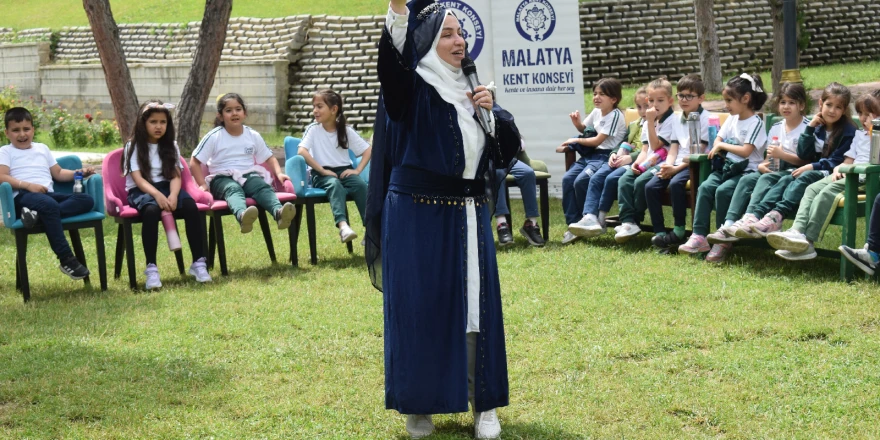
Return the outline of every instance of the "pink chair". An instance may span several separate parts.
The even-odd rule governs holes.
[[[229,275],[226,261],[225,242],[222,224],[222,216],[233,215],[225,200],[214,200],[207,214],[211,219],[208,241],[208,247],[207,259],[209,268],[213,268],[215,247],[218,255],[222,275]],[[264,209],[258,206],[255,200],[248,197],[246,201],[247,206],[257,206],[259,213],[258,217],[264,240],[272,263],[276,263],[277,261],[267,215]],[[286,202],[295,202],[296,198],[291,181],[280,182],[268,166],[264,163],[263,165],[273,176],[273,187],[279,200],[282,204]],[[288,229],[288,234],[290,250],[290,261],[293,266],[298,266],[297,245],[296,233],[301,223],[302,214],[298,208],[292,225]],[[201,164],[201,169],[204,177],[209,174],[206,164]]]
[[[102,164],[102,171],[105,203],[107,212],[119,226],[116,246],[115,271],[114,275],[117,279],[121,276],[123,254],[126,258],[129,282],[131,289],[137,288],[132,225],[141,222],[140,215],[136,209],[128,205],[125,187],[125,178],[120,167],[123,152],[121,148],[111,152],[104,157]],[[187,162],[181,156],[182,168],[181,175],[182,189],[192,196],[201,214],[200,219],[205,229],[206,219],[205,214],[210,208],[213,203],[213,197],[208,193],[200,189],[195,183],[191,175]],[[184,265],[182,251],[178,250],[175,254],[180,275],[184,274]]]

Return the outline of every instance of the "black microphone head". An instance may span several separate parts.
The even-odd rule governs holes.
[[[461,62],[461,67],[465,76],[477,73],[476,72],[476,67],[474,62],[469,56],[465,56]]]

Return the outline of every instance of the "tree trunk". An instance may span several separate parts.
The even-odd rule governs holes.
[[[110,95],[118,127],[123,139],[127,139],[132,134],[134,125],[137,119],[137,112],[139,105],[136,94],[119,37],[119,31],[111,11],[109,0],[83,0],[83,5],[86,12],[103,67],[105,78]]]
[[[772,78],[772,86],[774,91],[778,90],[782,79],[782,72],[784,68],[785,54],[784,37],[783,5],[781,0],[769,0],[770,8],[770,12],[773,24],[773,58],[771,78]]]
[[[694,0],[696,33],[699,57],[700,61],[700,72],[707,91],[714,93],[720,93],[723,87],[722,80],[722,73],[718,43],[718,37],[716,32],[714,15],[713,14],[714,0]]]
[[[195,51],[192,66],[176,112],[176,119],[177,141],[183,155],[188,156],[196,146],[199,140],[200,126],[206,103],[213,85],[215,76],[219,66],[221,54],[225,41],[228,23],[232,8],[232,0],[207,0],[203,20],[201,21],[198,44]]]

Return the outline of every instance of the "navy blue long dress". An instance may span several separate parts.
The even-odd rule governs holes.
[[[474,408],[480,412],[507,405],[509,398],[506,356],[499,283],[489,202],[493,197],[490,169],[510,166],[521,141],[511,115],[496,105],[494,109],[498,147],[487,145],[479,162],[476,180],[462,179],[465,158],[456,110],[415,72],[419,57],[412,40],[419,22],[411,14],[403,54],[395,49],[386,28],[380,41],[378,68],[382,91],[375,129],[367,213],[367,259],[374,285],[384,292],[386,407],[404,414],[436,414],[468,411],[468,370],[466,340],[467,291],[467,243],[466,200],[474,199],[478,222],[480,292],[479,331],[476,350]]]

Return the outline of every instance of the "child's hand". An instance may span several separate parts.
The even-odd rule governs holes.
[[[557,153],[563,153],[569,150],[570,148],[568,144],[569,143],[563,143],[563,144],[557,147],[556,150]]]
[[[844,178],[845,176],[845,174],[838,172],[835,170],[836,171],[832,173],[832,181],[836,181]]]
[[[290,181],[290,180],[289,176],[283,173],[280,173],[276,175],[276,177],[279,181],[283,183],[285,181]]]
[[[659,112],[658,111],[655,107],[651,107],[646,110],[645,116],[646,120],[652,123],[656,120]]]
[[[825,122],[821,114],[822,113],[817,113],[811,121],[809,125],[814,128],[819,126],[820,125],[825,125]]]
[[[807,171],[813,170],[813,168],[812,164],[808,164],[796,169],[793,173],[792,171],[792,176],[796,178],[800,176],[802,174]]]
[[[631,164],[633,162],[633,158],[628,154],[620,156],[619,155],[616,161],[617,167],[619,167]]]
[[[768,161],[764,161],[758,165],[758,169],[759,173],[764,174],[770,173],[771,172],[769,168],[768,167],[769,163]]]
[[[201,184],[203,185],[199,185],[199,189],[203,190],[201,191],[209,192],[209,189],[207,184]]]
[[[667,163],[663,163],[660,167],[656,175],[658,177],[661,179],[669,179],[673,176],[673,172],[675,167]]]
[[[169,196],[168,195],[167,200],[169,207],[168,211],[172,212],[175,211],[178,203],[177,196]]]
[[[172,211],[172,209],[168,199],[164,196],[165,195],[159,194],[154,198],[160,208],[161,209],[165,211]]]
[[[83,174],[83,178],[88,177],[95,174],[95,168],[90,166],[84,168],[80,170]]]
[[[577,111],[571,112],[569,116],[575,128],[579,128],[582,124],[580,115],[579,110],[575,110]],[[582,128],[578,130],[582,132]]]
[[[769,145],[767,151],[767,157],[777,158],[781,159],[782,151],[783,153],[783,148],[779,145]]]
[[[359,172],[355,169],[348,169],[344,171],[340,174],[340,178],[345,178],[351,176],[355,176],[359,175]]]
[[[48,188],[44,186],[34,183],[27,183],[27,184],[24,189],[30,192],[39,193],[40,193],[44,194],[48,192]]]
[[[320,174],[327,177],[338,177],[334,172],[325,168],[323,168],[317,172]]]
[[[609,156],[608,165],[612,168],[616,168],[618,167],[617,163],[619,160],[618,156],[615,154],[613,154]]]
[[[724,148],[720,145],[714,147],[709,151],[708,156],[709,159],[713,159],[715,155],[717,155],[721,154],[724,150]]]

